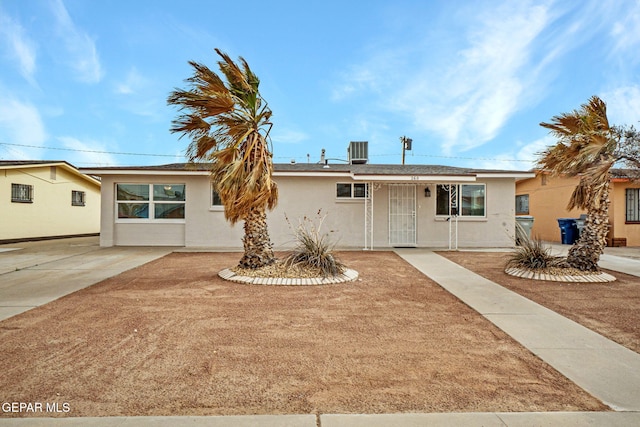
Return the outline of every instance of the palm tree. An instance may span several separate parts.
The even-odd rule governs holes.
[[[617,152],[620,135],[618,129],[609,125],[606,110],[606,105],[598,96],[593,96],[579,110],[553,117],[550,123],[540,123],[540,125],[550,130],[552,134],[558,138],[557,144],[549,147],[541,153],[538,162],[538,167],[554,176],[562,175],[570,177],[579,177],[579,182],[570,198],[567,209],[579,208],[588,210],[585,226],[578,241],[570,249],[567,259],[569,266],[585,271],[596,271],[598,262],[606,244],[606,237],[609,229],[608,214],[610,201],[609,197],[610,169],[619,158]]]
[[[221,60],[217,62],[224,79],[204,65],[192,61],[188,62],[194,69],[193,76],[185,80],[189,85],[188,90],[175,89],[168,97],[168,104],[178,106],[184,113],[172,122],[171,132],[189,136],[191,140],[186,152],[189,162],[205,162],[210,164],[212,181],[224,207],[225,217],[233,224],[244,220],[244,254],[239,263],[240,267],[253,269],[268,265],[275,261],[266,221],[266,210],[275,208],[278,195],[276,183],[272,179],[273,167],[271,150],[268,143],[271,112],[258,90],[260,80],[251,70],[247,62],[240,56],[238,65],[225,53],[215,49]]]

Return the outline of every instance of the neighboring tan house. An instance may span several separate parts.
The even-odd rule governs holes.
[[[1,214],[0,229],[0,242],[41,239],[94,234],[99,233],[100,223],[100,181],[81,173],[72,165],[64,161],[0,161],[0,210]]]
[[[545,241],[560,242],[561,236],[557,218],[578,218],[587,211],[575,209],[570,211],[566,209],[570,197],[580,178],[551,177],[547,174],[538,172],[535,177],[518,181],[516,185],[516,215],[530,215],[534,217],[532,232],[532,237],[538,237]],[[640,246],[640,181],[635,181],[630,178],[631,174],[629,170],[621,169],[613,169],[611,173],[612,177],[610,184],[610,205],[609,216],[610,228],[607,244],[611,246]]]
[[[276,251],[293,245],[293,228],[303,216],[313,219],[319,211],[327,216],[322,229],[333,234],[340,248],[366,249],[392,247],[509,247],[514,245],[515,214],[513,202],[516,179],[533,177],[534,173],[526,172],[480,170],[441,166],[415,165],[335,164],[291,164],[274,164],[274,180],[278,183],[279,199],[277,207],[268,213],[269,232]],[[91,168],[83,172],[102,177],[101,246],[158,245],[236,249],[242,248],[243,224],[232,226],[225,220],[223,209],[211,183],[208,170],[203,165],[171,164],[159,166]]]

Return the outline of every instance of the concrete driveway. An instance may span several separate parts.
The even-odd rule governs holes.
[[[81,237],[56,240],[16,243],[0,245],[0,321],[33,308],[42,305],[130,269],[166,255],[177,248],[165,247],[122,247],[100,248],[97,237]]]

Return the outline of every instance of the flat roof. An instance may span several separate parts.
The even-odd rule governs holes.
[[[449,179],[457,179],[463,181],[472,181],[478,178],[515,178],[519,179],[534,177],[534,173],[530,171],[479,169],[437,165],[409,165],[387,164],[346,164],[290,163],[274,163],[274,176],[349,176],[356,180],[385,181],[397,180],[404,181],[432,179],[438,181]],[[144,175],[172,175],[177,174],[204,175],[209,173],[210,165],[202,163],[173,163],[164,165],[144,166],[123,166],[92,168],[81,168],[82,173],[101,176],[106,175],[120,175],[127,174]]]

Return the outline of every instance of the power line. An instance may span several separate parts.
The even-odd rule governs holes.
[[[450,159],[475,160],[501,161],[526,162],[534,162],[537,160],[511,159],[488,158],[480,157],[474,157],[452,156],[437,155],[423,154],[413,154],[410,156],[423,157],[441,158]],[[396,156],[400,154],[370,154],[370,156]]]
[[[179,157],[176,155],[162,154],[140,153],[121,152],[107,151],[80,149],[67,148],[53,147],[40,146],[20,144],[6,143],[0,142],[0,145],[14,146],[23,147],[33,148],[54,150],[91,153],[120,155],[141,156],[166,157]]]
[[[81,149],[54,147],[41,146],[0,142],[0,145],[33,148],[54,150],[103,154],[138,156],[163,157],[170,157],[172,158],[179,157],[178,155],[147,153],[141,153],[121,152]],[[520,162],[531,163],[537,160],[509,159],[490,158],[480,157],[450,156],[426,154],[412,154],[412,156],[419,157],[440,158],[445,159],[468,160],[498,161],[503,162]],[[393,152],[393,154],[370,154],[369,157],[394,157],[400,155]],[[309,157],[295,156],[297,157],[285,156],[276,156],[275,159],[306,159]],[[336,159],[340,161],[344,159]]]

